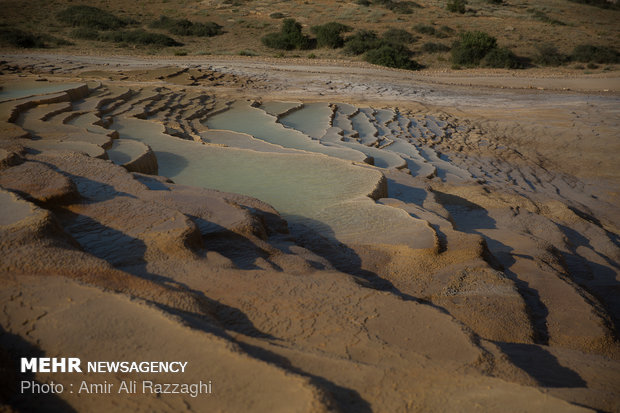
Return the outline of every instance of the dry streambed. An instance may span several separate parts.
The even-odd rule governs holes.
[[[263,411],[447,409],[455,403],[462,408],[569,411],[577,405],[606,410],[617,409],[619,303],[617,297],[619,251],[612,207],[575,177],[548,170],[478,124],[438,109],[332,102],[262,101],[220,97],[217,89],[178,86],[200,82],[253,82],[197,72],[162,70],[127,71],[119,81],[72,83],[12,81],[0,99],[3,132],[0,175],[2,218],[3,329],[11,334],[1,343],[10,350],[36,345],[48,354],[70,351],[85,358],[98,357],[89,328],[106,331],[104,341],[140,327],[122,347],[171,351],[182,342],[196,379],[207,362],[211,379],[225,389],[248,388],[262,382],[261,391],[227,391],[203,401],[190,400],[190,407],[244,410],[251,406]],[[58,342],[48,325],[70,328],[59,321],[78,311],[93,319],[74,328],[74,340]],[[64,398],[53,402],[81,409],[105,408],[106,400]],[[143,406],[175,410],[180,398],[163,407],[154,399]],[[206,361],[197,349],[211,348],[213,357]],[[111,327],[104,320],[122,320],[131,312],[132,317]],[[167,340],[158,339],[157,328],[166,331]],[[129,408],[135,400],[113,400]],[[109,359],[122,356],[110,347]]]

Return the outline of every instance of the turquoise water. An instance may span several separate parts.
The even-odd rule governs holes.
[[[251,107],[248,102],[235,102],[229,110],[208,118],[204,124],[211,129],[230,130],[249,134],[258,139],[285,147],[323,154],[342,159],[361,162],[366,158],[361,152],[350,149],[322,144],[299,131],[285,127],[276,122],[276,118],[266,113],[260,109]],[[321,125],[325,129],[327,125]]]
[[[78,87],[84,84],[82,83],[55,83],[31,81],[22,81],[20,82],[14,82],[2,84],[2,88],[0,91],[0,102],[13,99],[17,99],[35,95],[55,93]]]

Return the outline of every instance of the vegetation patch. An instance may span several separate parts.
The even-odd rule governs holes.
[[[99,30],[115,30],[126,26],[129,24],[134,24],[136,21],[123,19],[101,9],[95,7],[83,5],[77,5],[75,6],[71,6],[57,14],[57,19],[64,24],[74,27],[86,27]]]
[[[515,54],[510,50],[506,48],[494,48],[487,53],[484,57],[482,61],[482,65],[488,67],[496,68],[515,69],[522,68],[522,65]]]
[[[368,30],[359,30],[354,34],[346,39],[344,47],[344,53],[348,55],[360,55],[371,49],[378,48],[381,44],[381,42],[376,33],[376,32]]]
[[[550,17],[543,12],[539,10],[532,9],[528,9],[528,12],[532,13],[533,17],[545,23],[556,25],[564,26],[567,24],[566,23]]]
[[[585,63],[597,63],[601,64],[620,63],[620,54],[616,49],[605,46],[598,46],[587,44],[583,44],[575,47],[571,55],[572,60]]]
[[[569,57],[559,52],[557,48],[553,45],[548,43],[537,46],[537,53],[534,57],[533,62],[538,65],[543,66],[551,66],[556,67],[564,64],[569,61]]]
[[[344,43],[343,33],[349,32],[353,29],[349,26],[335,22],[331,22],[321,25],[313,26],[311,29],[312,33],[316,35],[316,43],[317,47],[325,47],[334,49],[343,47]]]
[[[479,65],[481,61],[489,52],[497,47],[497,42],[495,38],[484,32],[478,31],[471,32],[465,32],[460,35],[460,39],[453,44],[452,51],[452,62],[457,65],[470,66],[475,66]]]
[[[404,29],[390,28],[383,33],[382,37],[385,41],[398,43],[405,44],[409,44],[417,41],[417,37]]]
[[[199,23],[201,22],[195,22],[185,19],[175,19],[165,16],[161,16],[159,19],[151,23],[149,27],[157,29],[163,29],[174,35],[204,37],[210,37],[218,35],[222,33],[222,26],[213,22]]]
[[[466,8],[467,2],[466,0],[449,0],[446,5],[446,9],[451,12],[456,13],[460,13],[462,14],[466,12]]]
[[[415,61],[411,59],[413,53],[404,45],[396,43],[385,43],[376,49],[372,49],[365,53],[364,58],[367,62],[388,67],[413,70],[421,69],[421,65]]]
[[[282,26],[280,32],[270,33],[262,37],[261,41],[266,46],[274,49],[287,50],[292,50],[296,49],[301,50],[305,50],[313,48],[315,42],[307,36],[302,33],[302,25],[291,18],[288,18],[283,20]]]
[[[54,47],[66,45],[72,45],[73,43],[68,40],[49,35],[42,35],[34,34],[13,28],[0,28],[0,45],[8,47],[25,48],[41,48]]]
[[[447,52],[451,50],[451,47],[448,46],[444,44],[431,42],[427,42],[422,45],[422,52],[427,53],[438,53]]]
[[[445,38],[449,37],[454,33],[454,29],[444,25],[437,30],[434,26],[421,24],[417,24],[412,28],[418,33],[436,37],[439,38]]]
[[[493,37],[484,32],[478,31],[460,33],[460,39],[454,43],[451,50],[453,67],[472,67],[482,65],[487,67],[516,69],[524,67],[515,54],[507,48],[498,48],[497,40]]]
[[[567,0],[576,3],[584,4],[592,6],[601,8],[606,9],[620,10],[620,3],[614,3],[607,0]]]
[[[400,1],[396,2],[392,0],[374,0],[374,4],[379,5],[395,13],[406,14],[412,14],[414,8],[422,8],[422,6],[412,1]]]
[[[101,33],[98,38],[98,40],[115,42],[116,43],[125,43],[141,45],[151,45],[163,47],[178,46],[182,46],[183,44],[164,34],[148,32],[141,29],[135,29],[137,30],[116,31]]]
[[[258,53],[252,50],[246,49],[240,51],[237,53],[241,56],[258,56]]]

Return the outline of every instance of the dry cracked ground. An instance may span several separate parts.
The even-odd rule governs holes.
[[[2,56],[0,104],[0,303],[1,400],[6,410],[93,411],[354,412],[457,411],[620,411],[620,353],[618,344],[620,251],[618,78],[560,79],[495,78],[496,89],[481,86],[489,79],[430,78],[403,72],[364,67],[294,66],[253,60],[167,61],[136,58],[39,55]],[[212,380],[214,393],[193,398],[186,395],[19,395],[16,358],[23,354],[79,357],[83,360],[185,360],[189,366],[181,381]],[[119,384],[122,380],[146,378],[138,374],[37,374],[28,379],[78,385],[84,379]],[[157,381],[179,381],[178,376],[161,374]]]

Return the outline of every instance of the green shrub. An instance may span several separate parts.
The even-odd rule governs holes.
[[[494,48],[487,53],[484,57],[482,61],[483,66],[495,68],[517,69],[522,67],[521,64],[515,54],[510,50],[506,48]]]
[[[461,13],[461,14],[465,13],[466,9],[467,1],[465,0],[450,0],[447,2],[446,9],[449,11],[455,13]]]
[[[210,37],[218,35],[222,33],[222,27],[216,23],[212,22],[202,23],[190,21],[186,19],[175,19],[164,16],[160,16],[160,18],[149,25],[149,27],[153,28],[166,30],[171,33],[176,35],[185,36]]]
[[[356,4],[363,6],[370,6],[371,4],[372,3],[368,0],[356,0]]]
[[[606,46],[596,46],[588,44],[575,46],[571,56],[572,60],[585,63],[592,62],[601,64],[620,63],[620,55],[617,50]]]
[[[352,30],[352,28],[343,24],[335,22],[330,22],[322,25],[313,26],[311,30],[316,36],[317,47],[327,47],[333,49],[343,47],[344,43],[344,39],[341,34]]]
[[[465,32],[461,34],[459,40],[454,43],[452,49],[452,61],[455,65],[472,66],[477,66],[480,62],[489,52],[497,47],[497,42],[495,38],[483,32],[477,31],[472,32]]]
[[[359,30],[354,34],[346,39],[344,47],[344,53],[350,55],[360,55],[371,49],[379,47],[381,42],[377,35],[374,31],[364,30]]]
[[[280,32],[270,33],[264,36],[261,40],[264,45],[271,48],[283,50],[294,50],[292,49],[306,50],[313,47],[313,43],[311,39],[303,34],[301,25],[293,19],[289,18],[284,20]]]
[[[0,28],[0,44],[13,47],[24,48],[41,48],[48,47],[43,38],[43,37],[22,31],[23,30],[8,28]]]
[[[370,63],[395,68],[415,70],[420,68],[419,64],[410,58],[412,53],[407,47],[401,44],[391,43],[393,44],[385,43],[378,48],[367,51],[363,58]]]
[[[270,18],[275,19],[281,19],[285,17],[285,15],[283,13],[279,12],[274,12],[269,15]]]
[[[99,37],[99,32],[95,29],[90,28],[86,27],[77,27],[71,31],[71,36],[74,38],[88,40],[97,40]]]
[[[95,7],[83,5],[78,5],[74,6],[71,6],[57,14],[57,19],[61,22],[74,27],[86,27],[101,30],[112,30],[127,26],[128,24],[136,22],[122,19],[110,13]]]
[[[403,29],[390,28],[382,34],[382,39],[389,42],[401,43],[408,44],[417,41],[417,37],[414,35]]]
[[[258,53],[252,50],[245,49],[238,52],[240,53],[237,53],[241,56],[257,56],[258,54]]]
[[[438,53],[450,51],[452,49],[448,46],[440,43],[428,42],[424,43],[422,47],[422,51],[426,53]]]
[[[175,50],[174,53],[175,56],[187,56],[188,54],[189,53],[185,50]]]
[[[135,29],[137,30],[125,31],[116,31],[103,33],[99,36],[99,40],[110,41],[117,43],[126,43],[143,45],[168,46],[180,46],[184,45],[165,35],[158,33],[153,33],[145,31],[141,29]]]
[[[547,43],[537,46],[537,53],[534,57],[533,62],[541,66],[552,66],[556,67],[562,65],[568,61],[568,56],[565,55],[559,52],[557,48],[550,44]]]

